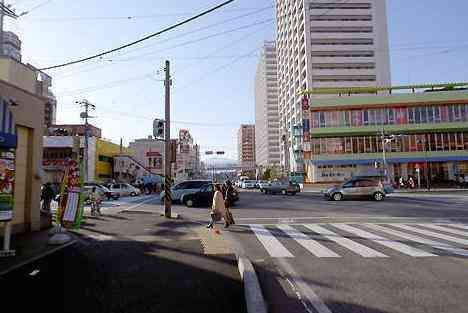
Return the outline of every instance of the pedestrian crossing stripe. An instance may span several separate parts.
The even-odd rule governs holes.
[[[313,232],[313,234],[307,234],[290,225],[282,224],[276,225],[277,229],[296,242],[314,256],[320,258],[338,258],[343,257],[321,242],[324,238],[328,241],[333,242],[357,255],[367,258],[387,258],[387,255],[362,243],[355,241],[354,238],[362,239],[398,252],[411,257],[421,258],[428,257],[437,257],[437,251],[468,257],[468,250],[448,243],[427,238],[432,237],[464,246],[468,246],[468,240],[448,235],[446,233],[468,237],[468,233],[460,230],[460,226],[466,226],[457,223],[458,229],[452,228],[452,224],[445,224],[441,225],[424,223],[411,226],[399,223],[389,224],[374,224],[370,223],[360,224],[351,223],[347,224],[339,223],[331,223],[329,224],[295,224],[295,226],[301,226]],[[294,256],[275,235],[282,235],[268,229],[264,225],[254,224],[249,226],[252,231],[271,257],[276,258],[293,258]],[[346,233],[346,235],[342,235],[328,228],[330,226]],[[400,239],[392,239],[384,235],[389,235]],[[413,247],[410,243],[416,243],[419,247]],[[432,249],[425,252],[424,247]],[[401,242],[403,238],[405,242]]]
[[[468,230],[468,225],[456,224],[448,224],[447,226],[453,227],[456,228],[464,229]]]

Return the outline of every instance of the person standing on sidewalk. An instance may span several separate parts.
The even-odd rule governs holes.
[[[225,219],[227,227],[229,227],[229,225],[235,224],[230,208],[234,203],[234,189],[229,179],[225,183],[225,195],[224,200],[225,198],[225,206],[226,212]]]
[[[42,206],[42,210],[45,212],[50,212],[51,207],[51,203],[55,196],[55,193],[52,188],[50,183],[46,183],[43,188],[41,194],[41,200],[43,201]]]
[[[224,199],[221,186],[217,183],[215,186],[215,192],[213,198],[211,211],[210,215],[211,217],[211,221],[207,226],[207,228],[213,228],[215,223],[220,220],[221,220],[221,218],[226,216],[226,211]],[[229,226],[226,222],[225,227]]]

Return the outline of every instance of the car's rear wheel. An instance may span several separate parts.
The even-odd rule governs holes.
[[[332,197],[334,201],[341,201],[343,199],[343,195],[340,193],[334,193]]]
[[[130,195],[130,196],[135,197],[137,194],[135,192],[131,192]]]
[[[188,199],[184,201],[185,205],[188,207],[193,207],[194,205],[194,200],[192,199]]]
[[[296,192],[290,192],[291,197],[292,196],[295,196],[296,194]]]
[[[376,201],[380,201],[384,200],[385,196],[384,194],[380,192],[376,192],[375,194],[374,192],[373,199]]]

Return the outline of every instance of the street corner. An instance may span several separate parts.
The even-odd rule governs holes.
[[[226,231],[222,230],[218,227],[212,229],[208,229],[205,227],[200,226],[195,229],[197,236],[199,236],[203,249],[204,255],[221,255],[234,254],[233,250],[230,245],[230,244],[225,235]]]

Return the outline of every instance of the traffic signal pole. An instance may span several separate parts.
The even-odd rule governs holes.
[[[164,203],[165,209],[164,214],[166,218],[171,218],[172,215],[171,210],[172,203],[171,186],[172,182],[171,173],[171,158],[170,154],[171,150],[170,143],[171,145],[170,138],[170,89],[171,85],[170,66],[170,62],[166,60],[165,65],[165,82],[164,80],[165,88],[165,185],[165,192]]]

